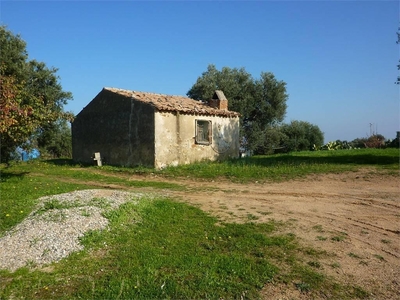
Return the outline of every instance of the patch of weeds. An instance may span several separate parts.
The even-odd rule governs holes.
[[[35,214],[41,215],[45,213],[46,212],[54,210],[60,210],[78,207],[84,206],[83,204],[78,201],[68,202],[60,202],[59,200],[55,199],[51,199],[51,200],[44,202],[41,208],[39,208],[35,213]]]
[[[385,261],[384,257],[378,254],[374,254],[373,256],[379,260],[381,261]]]
[[[105,217],[105,218],[110,220],[117,219],[120,217],[121,211],[119,210],[107,210],[102,213],[102,216]]]
[[[367,265],[369,264],[365,261],[362,260],[358,263],[361,265],[369,266]]]
[[[323,241],[327,240],[327,237],[321,236],[317,236],[317,238],[316,236],[317,240]]]
[[[317,261],[309,261],[307,264],[310,266],[314,268],[321,269],[322,267],[322,265]]]
[[[243,211],[247,209],[244,208],[238,208],[239,211]]]
[[[52,210],[48,212],[46,213],[48,214],[43,214],[43,219],[47,221],[56,222],[61,222],[65,220],[67,216],[64,208],[59,210]]]
[[[300,282],[299,283],[295,283],[296,288],[302,292],[302,293],[307,292],[309,292],[311,289],[310,285],[308,283]]]
[[[111,207],[110,201],[105,198],[100,198],[94,197],[96,198],[92,198],[88,203],[88,206],[95,206],[99,208],[103,209]]]
[[[84,209],[82,210],[81,211],[81,215],[85,217],[89,217],[91,215],[89,211],[88,213],[88,210]]]
[[[362,288],[358,286],[354,286],[353,288],[353,292],[354,298],[361,299],[368,299],[370,296],[369,292],[366,291]]]
[[[256,212],[262,215],[268,215],[272,214],[272,212],[258,211]]]
[[[309,247],[303,247],[305,248],[301,249],[302,252],[309,256],[316,257],[318,258],[325,257],[329,256],[327,251],[325,250],[319,250]]]
[[[226,210],[229,208],[225,205],[220,205],[219,208],[222,209]]]
[[[333,263],[329,265],[331,266],[331,267],[335,269],[338,268],[342,267],[341,266],[340,263],[336,262]]]
[[[259,218],[259,217],[252,214],[247,214],[247,219],[250,220],[258,220]]]
[[[28,269],[32,269],[36,267],[37,265],[37,263],[33,260],[29,260],[26,262],[26,266]]]
[[[369,232],[365,230],[361,230],[361,234],[365,235],[368,234],[369,234]]]
[[[346,238],[346,236],[344,235],[339,235],[331,237],[331,240],[336,242],[340,242],[345,240]]]
[[[386,239],[382,239],[381,242],[385,244],[390,244],[391,242],[391,241]]]
[[[362,259],[360,258],[363,258],[358,255],[352,252],[348,253],[348,257],[349,256],[353,258]]]
[[[58,209],[62,209],[67,207],[66,204],[63,204],[59,201],[55,199],[53,199],[49,201],[43,203],[43,206],[39,209],[37,210],[35,214],[42,214],[50,210]]]
[[[29,243],[30,247],[35,246],[40,240],[40,238],[38,237],[34,237]]]
[[[225,189],[221,190],[222,192],[227,193],[236,193],[238,192],[234,189],[232,189],[226,190],[228,189]]]
[[[312,227],[312,228],[318,232],[323,233],[324,231],[322,227],[322,225],[316,225]]]
[[[46,256],[49,252],[50,254],[50,249],[47,248],[43,250],[42,255],[42,256]]]

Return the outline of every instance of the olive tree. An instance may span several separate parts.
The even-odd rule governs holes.
[[[286,83],[277,79],[272,72],[262,72],[259,78],[254,78],[243,68],[235,68],[223,67],[220,71],[212,63],[203,74],[199,77],[195,83],[187,93],[188,97],[198,100],[210,100],[216,90],[222,90],[229,101],[229,109],[241,113],[241,133],[245,149],[261,152],[264,151],[267,138],[267,133],[271,132],[271,128],[283,121],[286,113],[288,96],[286,92]]]

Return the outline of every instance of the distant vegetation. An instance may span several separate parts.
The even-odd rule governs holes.
[[[333,150],[350,149],[373,148],[380,148],[378,149],[387,148],[399,148],[399,137],[392,139],[385,139],[384,135],[378,134],[374,134],[369,137],[365,138],[358,138],[350,142],[346,141],[342,141],[338,140],[329,142],[321,147],[319,147],[314,145],[313,150]]]

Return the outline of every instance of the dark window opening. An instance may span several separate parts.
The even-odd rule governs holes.
[[[212,123],[211,121],[203,120],[196,120],[196,133],[195,140],[197,144],[210,145],[212,142]]]

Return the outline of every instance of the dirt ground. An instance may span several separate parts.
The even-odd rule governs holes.
[[[285,226],[285,231],[295,234],[303,245],[326,251],[331,255],[317,260],[322,264],[320,271],[343,283],[358,285],[370,292],[371,299],[400,299],[400,182],[398,177],[384,175],[375,171],[365,169],[361,171],[341,174],[314,175],[305,179],[279,183],[268,183],[255,182],[247,184],[238,184],[226,181],[217,181],[213,182],[185,180],[176,182],[193,187],[196,192],[165,192],[221,218],[226,221],[239,222],[249,221],[262,222],[271,220],[289,222],[290,226]],[[308,299],[306,295],[299,292],[294,285],[281,285],[267,284],[261,293],[265,299]],[[146,180],[165,181],[167,180],[154,176]],[[139,180],[137,176],[131,180]]]

